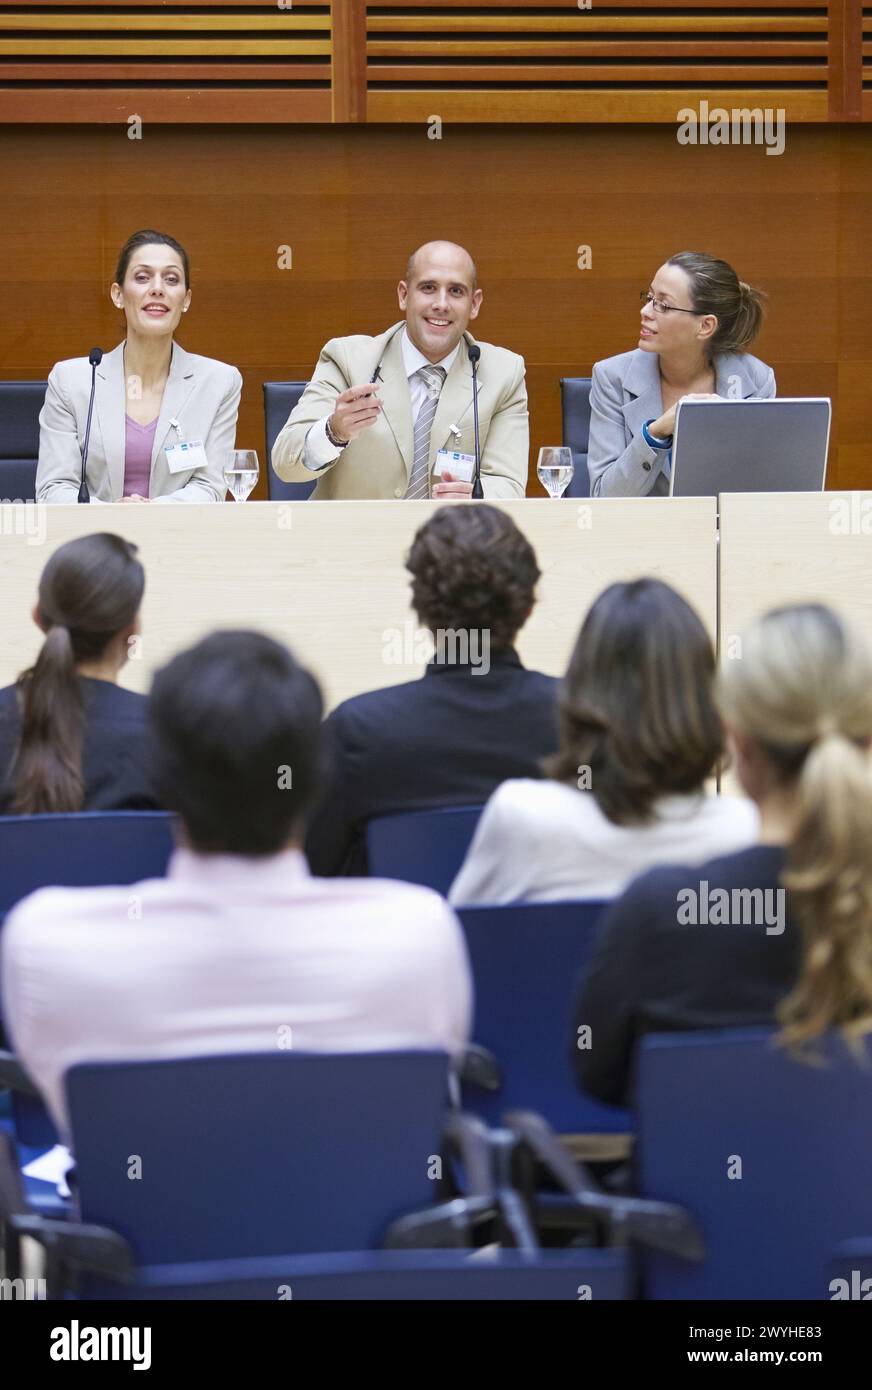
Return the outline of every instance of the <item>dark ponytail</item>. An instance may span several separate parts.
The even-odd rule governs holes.
[[[700,314],[714,314],[719,322],[709,344],[711,354],[747,351],[762,326],[766,297],[762,291],[739,279],[733,267],[723,260],[699,252],[680,252],[670,257],[667,263],[683,270],[688,276],[694,311]]]
[[[83,690],[77,669],[80,662],[99,660],[115,637],[134,622],[144,591],[144,572],[133,544],[106,532],[79,538],[58,548],[44,568],[39,585],[38,612],[46,636],[34,666],[21,674],[17,683],[21,713],[21,733],[10,776],[9,813],[69,812],[82,809],[85,791],[82,764],[85,717]]]

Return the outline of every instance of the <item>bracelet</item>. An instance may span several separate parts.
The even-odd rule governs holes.
[[[651,448],[663,450],[671,448],[673,439],[672,434],[664,440],[657,439],[649,433],[649,426],[655,422],[653,418],[645,422],[642,427],[642,432],[644,440]]]
[[[348,446],[349,440],[339,440],[334,434],[330,425],[330,420],[328,416],[325,428],[328,441],[336,448],[341,450]]]

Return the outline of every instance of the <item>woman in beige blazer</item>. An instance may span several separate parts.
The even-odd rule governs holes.
[[[226,457],[234,448],[242,378],[235,366],[184,351],[173,339],[176,329],[191,300],[188,254],[174,238],[156,231],[140,231],[130,237],[121,251],[110,294],[114,305],[125,313],[127,339],[105,355],[97,368],[86,477],[92,502],[221,502],[227,493],[223,474]],[[77,502],[91,383],[91,369],[87,357],[58,362],[50,372],[45,402],[40,415],[40,442],[36,492],[37,502]]]

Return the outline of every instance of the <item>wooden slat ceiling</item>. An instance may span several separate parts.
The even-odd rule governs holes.
[[[424,106],[447,119],[472,119],[488,108],[504,110],[510,95],[521,119],[553,119],[552,112],[562,104],[565,119],[675,120],[677,110],[697,96],[706,96],[711,106],[783,106],[789,119],[827,119],[829,71],[828,7],[812,0],[774,0],[700,4],[698,0],[616,0],[581,10],[534,0],[449,6],[405,0],[399,3],[371,0],[367,24],[368,104],[370,119],[409,119],[425,117]]]
[[[331,120],[332,23],[330,3],[301,4],[287,0],[287,7],[270,0],[52,0],[35,6],[0,5],[0,120],[123,120],[135,112],[145,120]]]
[[[0,121],[122,121],[130,111],[154,121],[426,121],[433,113],[449,121],[672,122],[684,106],[784,108],[787,120],[872,119],[872,6],[848,0],[593,0],[591,9],[578,9],[578,0],[322,0],[46,0],[31,7],[0,3]]]

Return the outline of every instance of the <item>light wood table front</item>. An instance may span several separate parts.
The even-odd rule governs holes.
[[[721,658],[729,660],[730,642],[761,615],[776,606],[810,601],[827,603],[856,622],[872,642],[872,493],[826,493],[798,494],[723,494],[720,499],[720,561],[719,626]]]
[[[52,550],[67,540],[93,531],[114,531],[137,543],[147,576],[141,657],[129,663],[122,681],[131,688],[147,691],[152,672],[173,654],[216,628],[255,627],[285,641],[322,681],[328,706],[362,691],[414,678],[423,667],[404,560],[415,532],[438,504],[368,501],[156,506],[0,506],[0,565],[4,618],[0,658],[0,685],[7,685],[35,658],[41,638],[30,618],[41,570]],[[671,583],[694,604],[714,639],[716,628],[716,513],[713,499],[526,500],[502,503],[534,546],[542,572],[538,602],[520,637],[519,649],[525,664],[559,676],[564,670],[582,618],[598,593],[610,582],[651,574]]]

